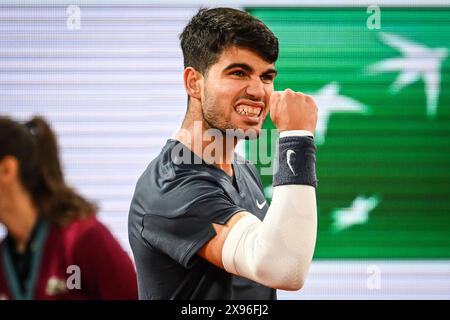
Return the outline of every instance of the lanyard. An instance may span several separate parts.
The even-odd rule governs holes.
[[[15,300],[32,300],[40,269],[41,261],[42,256],[49,229],[48,223],[42,220],[37,227],[36,236],[31,246],[31,271],[25,285],[25,292],[22,293],[20,289],[18,275],[14,267],[10,253],[6,245],[3,246],[2,255],[4,268],[6,275],[6,279],[12,295]]]

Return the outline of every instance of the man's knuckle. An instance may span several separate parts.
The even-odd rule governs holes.
[[[289,89],[287,89],[284,91],[285,95],[291,96],[296,94],[295,93],[293,90],[292,90],[288,88]]]

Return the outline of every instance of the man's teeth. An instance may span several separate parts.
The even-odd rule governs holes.
[[[244,105],[240,105],[236,107],[236,109],[237,113],[248,116],[253,117],[258,117],[260,114],[262,109],[258,107],[252,107]]]

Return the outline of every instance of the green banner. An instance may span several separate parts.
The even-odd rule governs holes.
[[[319,108],[319,119],[315,139],[318,147],[317,160],[317,174],[319,182],[317,196],[319,223],[315,258],[412,258],[417,259],[450,258],[450,8],[381,8],[379,14],[379,28],[372,28],[373,24],[366,22],[372,16],[363,8],[301,8],[272,9],[247,9],[251,13],[264,21],[280,40],[280,56],[276,66],[279,72],[276,82],[277,91],[287,88],[313,95]],[[271,196],[271,176],[263,176],[267,198]],[[269,118],[264,128],[274,128]]]

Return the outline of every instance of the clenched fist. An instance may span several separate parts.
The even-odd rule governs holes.
[[[310,96],[298,92],[294,92],[290,88],[283,91],[274,91],[271,95],[269,103],[271,119],[277,128],[279,132],[290,130],[307,130],[314,134],[317,122],[317,117],[318,109],[314,101]]]

